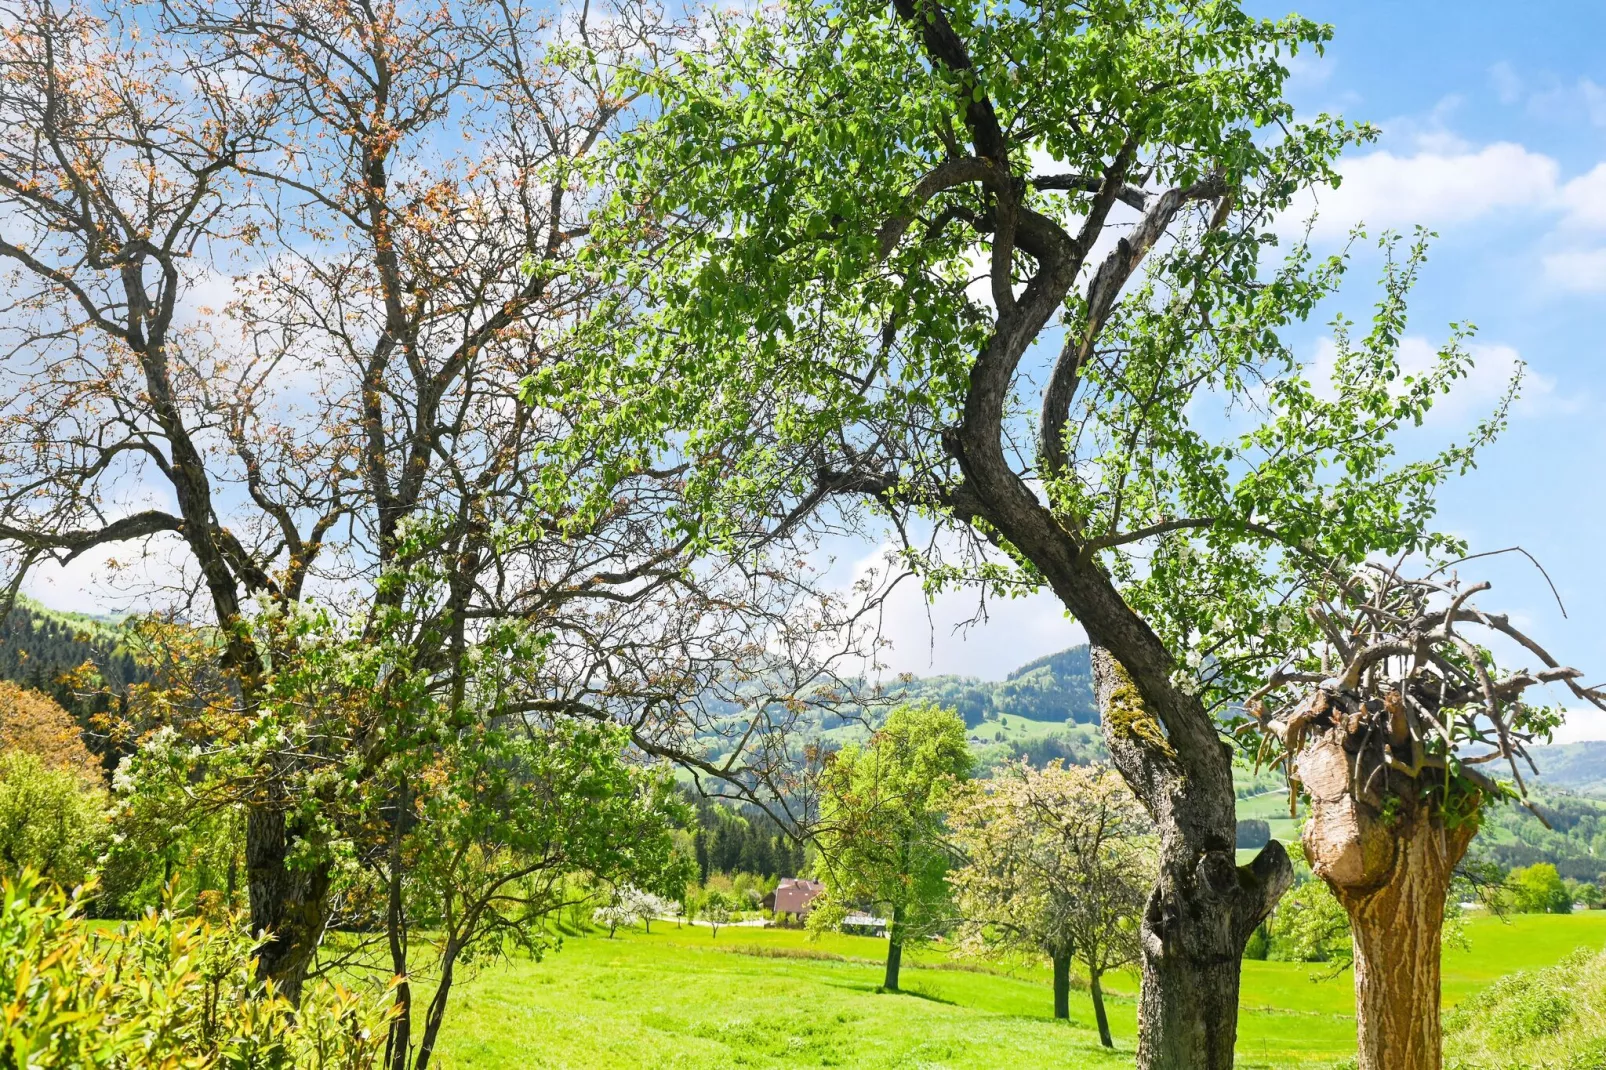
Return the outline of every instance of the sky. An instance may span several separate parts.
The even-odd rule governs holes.
[[[1564,662],[1584,669],[1588,682],[1606,681],[1606,475],[1606,100],[1606,3],[1536,1],[1519,7],[1471,0],[1306,0],[1292,10],[1335,25],[1335,39],[1322,58],[1302,56],[1294,64],[1289,96],[1303,115],[1331,112],[1378,125],[1380,140],[1348,155],[1342,187],[1322,195],[1316,237],[1323,250],[1336,248],[1352,225],[1407,230],[1420,223],[1438,232],[1414,300],[1405,356],[1432,354],[1456,321],[1476,324],[1475,372],[1430,428],[1446,435],[1467,428],[1491,406],[1518,361],[1527,366],[1526,387],[1508,430],[1471,473],[1443,493],[1440,527],[1466,537],[1475,552],[1521,546],[1535,556],[1557,586],[1565,616],[1541,574],[1518,554],[1483,559],[1463,569],[1463,577],[1495,584],[1480,604],[1507,612]],[[1081,633],[1049,595],[991,604],[985,621],[961,628],[976,612],[975,597],[956,593],[928,606],[913,584],[904,584],[886,607],[884,633],[894,646],[882,658],[892,672],[958,673],[996,680],[1028,660],[1081,641]],[[86,565],[67,575],[40,574],[29,592],[60,608],[95,608]],[[1375,293],[1373,265],[1363,255],[1335,311],[1362,319]],[[1557,739],[1606,739],[1606,715],[1581,710]],[[849,548],[842,567],[858,572],[879,560],[879,547]],[[1322,358],[1322,333],[1298,340],[1313,362]],[[1265,16],[1286,13],[1290,5],[1254,1],[1250,9]]]
[[[1565,617],[1542,575],[1519,554],[1483,559],[1463,567],[1462,578],[1493,582],[1481,605],[1509,613],[1563,661],[1584,669],[1588,683],[1606,680],[1606,286],[1606,50],[1606,4],[1587,3],[1381,2],[1252,3],[1255,14],[1299,13],[1335,25],[1335,39],[1322,58],[1301,56],[1294,64],[1289,96],[1301,114],[1335,113],[1380,127],[1380,138],[1346,157],[1343,185],[1320,196],[1316,239],[1323,252],[1335,249],[1356,222],[1372,232],[1426,225],[1438,234],[1412,304],[1404,357],[1420,360],[1443,344],[1452,321],[1476,324],[1474,373],[1431,420],[1428,431],[1451,436],[1489,411],[1519,360],[1526,366],[1525,387],[1506,434],[1484,454],[1478,468],[1443,493],[1440,527],[1468,539],[1474,552],[1521,546],[1535,556],[1558,588]],[[997,680],[1022,663],[1082,639],[1050,595],[990,606],[986,624],[958,629],[974,612],[973,596],[951,594],[928,608],[911,585],[888,608],[885,630],[894,647],[883,658],[893,671],[964,673]],[[1360,320],[1375,295],[1376,259],[1362,255],[1340,301],[1317,318],[1323,322],[1338,310]],[[1574,710],[1557,740],[1606,739],[1606,714]],[[1301,342],[1313,363],[1322,359],[1322,331],[1316,328]]]

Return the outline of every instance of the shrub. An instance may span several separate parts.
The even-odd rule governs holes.
[[[0,862],[6,874],[16,874],[27,868],[60,885],[71,886],[83,881],[104,840],[106,795],[69,769],[48,767],[37,755],[17,749],[0,753]]]
[[[253,943],[239,928],[152,911],[135,924],[97,933],[82,918],[83,895],[70,897],[29,871],[0,885],[0,1066],[48,1070],[125,1070],[161,1066],[247,1070],[367,1070],[377,1065],[385,1035],[388,997],[360,997],[335,985],[309,985],[299,1011],[254,978]]]

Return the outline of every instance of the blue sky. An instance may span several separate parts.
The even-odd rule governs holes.
[[[1362,3],[1307,3],[1296,11],[1335,25],[1336,37],[1324,58],[1300,57],[1289,92],[1301,113],[1334,112],[1381,127],[1380,140],[1349,155],[1344,186],[1321,197],[1319,241],[1333,249],[1354,222],[1406,231],[1419,222],[1439,233],[1414,300],[1407,347],[1422,355],[1443,343],[1452,320],[1476,323],[1475,372],[1424,431],[1443,440],[1487,412],[1518,359],[1528,366],[1527,383],[1508,430],[1471,475],[1452,485],[1442,497],[1441,527],[1466,537],[1476,552],[1520,544],[1536,556],[1553,578],[1569,613],[1564,619],[1542,576],[1518,555],[1469,563],[1462,577],[1495,583],[1482,605],[1509,612],[1564,661],[1584,669],[1591,682],[1606,680],[1606,472],[1606,152],[1606,4]],[[994,608],[989,623],[957,634],[953,628],[974,611],[973,599],[955,594],[928,608],[912,592],[888,609],[889,666],[896,671],[968,673],[996,679],[1027,659],[1080,639],[1048,595]],[[1321,313],[1366,317],[1377,261],[1362,254],[1341,301]],[[1606,716],[1585,710],[1559,739],[1606,738]],[[1300,344],[1314,360],[1320,353],[1318,324]],[[1288,6],[1253,4],[1257,14],[1286,13]]]

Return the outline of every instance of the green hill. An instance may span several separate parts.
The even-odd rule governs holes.
[[[1591,741],[1535,747],[1530,750],[1540,773],[1540,781],[1547,786],[1566,789],[1582,794],[1606,795],[1606,741]]]

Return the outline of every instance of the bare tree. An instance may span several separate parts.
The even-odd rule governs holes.
[[[563,446],[574,423],[607,413],[543,403],[541,377],[571,356],[565,339],[581,313],[620,294],[576,267],[596,192],[579,173],[586,156],[626,115],[623,72],[655,63],[675,32],[649,4],[539,11],[478,0],[449,7],[273,0],[131,8],[106,18],[30,0],[9,9],[0,100],[0,253],[13,265],[13,296],[0,323],[5,373],[15,389],[0,418],[0,525],[13,593],[33,567],[115,547],[173,553],[174,578],[158,577],[180,612],[224,635],[233,721],[190,724],[192,735],[230,749],[251,738],[251,765],[228,782],[248,807],[246,861],[253,929],[268,934],[258,967],[294,999],[331,915],[328,770],[376,771],[405,736],[393,731],[413,686],[444,696],[468,728],[486,696],[469,693],[465,665],[518,629],[497,711],[621,720],[644,755],[682,761],[738,791],[798,806],[797,747],[782,738],[833,674],[819,637],[840,634],[838,609],[813,600],[794,548],[780,543],[700,564],[686,524],[673,522],[682,473],[647,470]],[[302,637],[288,624],[314,598],[405,659],[376,689],[309,699],[296,675]],[[293,745],[249,736],[268,710],[300,718]]]
[[[1352,927],[1361,1070],[1436,1070],[1441,1064],[1440,1003],[1441,934],[1449,882],[1477,830],[1482,809],[1514,796],[1525,801],[1526,745],[1558,724],[1556,712],[1524,703],[1529,688],[1563,682],[1574,696],[1606,709],[1606,691],[1580,686],[1578,670],[1564,667],[1501,614],[1483,612],[1472,600],[1490,584],[1465,585],[1454,579],[1402,578],[1397,570],[1374,565],[1336,587],[1325,605],[1311,610],[1324,640],[1280,668],[1249,704],[1270,751],[1311,806],[1303,836],[1307,858],[1347,911]],[[1541,669],[1501,672],[1487,642],[1503,641],[1540,661]],[[1510,769],[1511,785],[1499,783],[1482,770],[1498,766]]]

